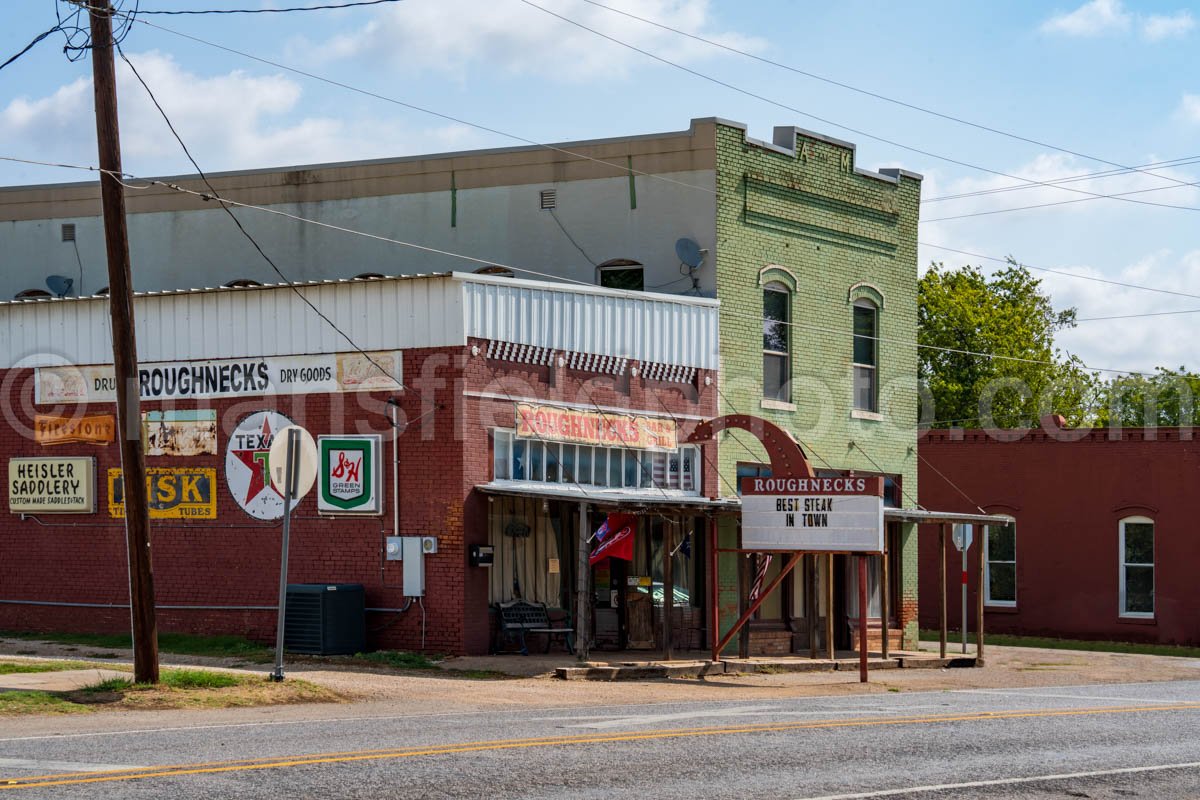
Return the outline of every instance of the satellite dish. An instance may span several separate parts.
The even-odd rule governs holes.
[[[685,237],[678,239],[675,245],[675,250],[678,257],[682,263],[691,269],[695,269],[699,267],[703,261],[704,257],[704,252],[694,240]]]
[[[74,284],[74,279],[58,275],[50,275],[45,282],[47,286],[55,296],[60,298],[65,296],[70,293]]]

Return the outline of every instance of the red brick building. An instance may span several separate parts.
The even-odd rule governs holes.
[[[1099,640],[1123,640],[1200,645],[1200,584],[1194,576],[1200,553],[1191,498],[1200,477],[1200,445],[1190,428],[1063,430],[1051,423],[1047,428],[1002,437],[980,430],[929,431],[921,441],[920,500],[924,506],[1012,516],[1013,524],[988,530],[985,547],[980,546],[982,531],[975,531],[975,544],[969,549],[969,574],[975,575],[982,552],[984,559],[985,631]],[[925,525],[920,534],[920,620],[923,628],[939,627],[937,530]],[[959,582],[951,580],[948,607],[951,630],[959,629]],[[956,578],[961,568],[961,555],[947,544],[948,573]],[[968,608],[975,609],[976,596],[973,578]]]
[[[620,292],[457,273],[406,278],[315,283],[298,289],[337,324],[337,331],[313,315],[288,286],[157,293],[136,298],[147,466],[151,470],[152,542],[160,630],[243,634],[267,641],[274,633],[283,501],[265,481],[264,446],[286,419],[341,447],[364,446],[374,468],[359,486],[369,504],[322,483],[293,508],[289,579],[292,583],[360,583],[366,588],[368,645],[458,653],[484,653],[491,644],[489,605],[519,597],[573,609],[580,548],[610,510],[638,513],[637,555],[627,568],[590,575],[596,593],[616,592],[620,578],[640,575],[647,595],[662,594],[663,545],[701,524],[716,492],[715,456],[684,442],[692,426],[716,413],[717,302],[696,298]],[[9,511],[0,527],[0,629],[123,631],[129,626],[127,570],[113,406],[106,298],[0,303],[0,393],[7,409],[0,431]],[[696,536],[690,553],[674,553],[677,630],[682,644],[703,644],[704,536]],[[424,557],[425,593],[414,605],[402,581],[403,564],[388,557],[391,536],[435,536],[437,551]],[[624,645],[625,620],[597,618],[597,637]],[[473,566],[468,556],[473,545],[494,547],[493,567]],[[518,406],[537,424],[518,426]]]

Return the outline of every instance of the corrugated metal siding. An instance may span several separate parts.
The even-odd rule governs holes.
[[[467,335],[553,349],[709,369],[718,368],[717,307],[709,301],[670,301],[558,288],[538,282],[476,280],[458,275],[308,284],[298,290],[353,340],[353,345],[320,317],[286,286],[141,295],[134,300],[139,361],[151,362],[344,352],[355,349],[382,350],[465,345]],[[109,311],[106,297],[77,300],[0,303],[0,368],[112,363]]]
[[[204,291],[138,296],[134,301],[139,360],[146,362],[302,354],[353,351],[354,345],[367,350],[464,345],[461,284],[445,276],[416,279],[345,282],[302,286],[299,291],[353,340],[353,346],[289,289],[270,287],[228,291]],[[112,353],[107,298],[11,303],[0,306],[0,367],[112,363]]]
[[[707,369],[718,369],[718,310],[714,305],[561,290],[504,283],[467,280],[463,282],[467,336],[559,349]]]

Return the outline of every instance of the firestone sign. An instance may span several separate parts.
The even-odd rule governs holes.
[[[285,500],[272,485],[269,472],[269,454],[276,432],[294,423],[288,417],[275,411],[260,411],[249,414],[241,420],[228,441],[225,466],[226,480],[230,494],[242,509],[255,518],[265,520],[275,520],[283,517]],[[291,503],[293,510],[299,502],[298,498]]]
[[[742,548],[764,551],[843,552],[878,553],[883,552],[883,481],[879,477],[751,478],[742,479]]]
[[[318,511],[326,513],[381,513],[379,454],[381,447],[381,437],[376,435],[318,436],[318,474],[319,480]]]
[[[534,438],[546,441],[642,449],[674,449],[679,445],[675,420],[616,413],[587,411],[555,406],[518,403],[516,407],[516,436],[524,438]]]

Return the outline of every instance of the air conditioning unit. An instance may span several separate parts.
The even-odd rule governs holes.
[[[365,650],[365,592],[362,584],[289,584],[287,588],[284,642],[286,652],[321,655],[354,654]]]

